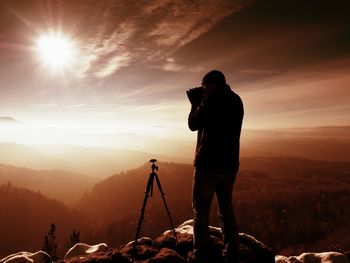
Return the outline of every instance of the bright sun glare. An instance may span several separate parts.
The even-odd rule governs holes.
[[[38,38],[37,43],[37,50],[43,63],[54,68],[63,69],[70,66],[76,58],[76,49],[73,42],[65,36],[60,34],[47,34],[42,36]]]

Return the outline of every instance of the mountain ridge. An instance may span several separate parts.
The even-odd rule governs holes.
[[[0,124],[21,124],[23,123],[19,121],[14,118],[7,116],[0,116]]]
[[[117,172],[129,169],[135,166],[139,166],[155,156],[167,161],[182,160],[179,158],[157,154],[153,154],[141,151],[120,149],[103,147],[88,147],[77,145],[28,145],[5,142],[0,142],[0,163],[8,164],[10,165],[27,167],[31,169],[60,169],[74,172],[81,173],[99,178],[105,178]]]
[[[0,163],[0,184],[6,183],[10,183],[18,187],[22,187],[36,192],[39,191],[49,198],[53,198],[66,204],[72,206],[80,199],[84,192],[93,186],[93,184],[97,182],[97,178],[93,178],[89,176],[75,173],[63,170],[35,170],[27,168],[3,164]]]

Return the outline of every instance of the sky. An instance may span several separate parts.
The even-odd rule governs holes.
[[[187,117],[190,107],[185,91],[190,88],[199,86],[205,73],[213,69],[221,70],[233,90],[241,96],[245,110],[243,129],[260,129],[349,125],[350,102],[350,2],[346,0],[325,1],[321,0],[271,0],[169,1],[67,0],[0,0],[0,116],[8,116],[20,121],[22,126],[16,130],[2,130],[1,140],[16,140],[20,142],[57,142],[125,146],[133,142],[141,147],[148,140],[194,141],[195,136],[187,127]],[[56,34],[66,37],[74,48],[74,58],[66,67],[54,68],[43,62],[38,51],[38,39],[51,34]]]

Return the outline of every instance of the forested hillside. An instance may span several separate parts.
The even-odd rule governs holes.
[[[296,158],[243,158],[241,164],[241,170],[237,177],[234,193],[234,203],[241,231],[254,235],[273,248],[278,251],[285,250],[287,254],[295,249],[305,250],[310,249],[322,251],[329,250],[329,245],[348,249],[349,237],[343,229],[348,229],[350,225],[350,209],[348,205],[350,198],[350,163],[315,161]],[[147,164],[139,168],[123,173],[117,174],[95,185],[91,192],[85,194],[80,203],[80,208],[103,218],[108,225],[105,232],[107,241],[118,244],[133,238],[135,228],[143,198],[150,166]],[[192,215],[191,200],[192,166],[187,164],[159,163],[159,174],[175,225],[193,216]],[[153,236],[158,234],[162,230],[169,228],[169,223],[156,187],[154,189],[155,197],[149,200],[146,210],[145,221],[143,227],[143,234]],[[217,209],[214,202],[211,218],[212,224],[219,224],[216,215]],[[331,237],[338,232],[337,239]],[[321,240],[329,240],[329,243]]]
[[[2,164],[0,164],[0,184],[9,182],[13,185],[35,191],[39,191],[47,197],[56,199],[65,203],[65,204],[72,205],[79,199],[80,199],[83,193],[93,186],[97,179],[90,176],[85,175],[62,170],[34,170],[26,168]]]
[[[60,251],[67,251],[66,244],[69,240],[70,235],[74,229],[81,232],[81,238],[84,240],[90,240],[91,236],[94,232],[97,226],[93,219],[75,209],[68,208],[60,202],[48,198],[37,192],[34,192],[26,189],[15,187],[8,183],[0,186],[0,209],[1,213],[0,220],[0,231],[1,235],[0,242],[0,257],[20,251],[36,251],[42,248],[44,237],[53,222],[57,227],[57,240]]]

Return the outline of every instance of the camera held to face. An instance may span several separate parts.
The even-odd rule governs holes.
[[[201,102],[204,96],[204,88],[202,87],[197,87],[190,89],[186,91],[188,98],[192,105],[199,105]]]

